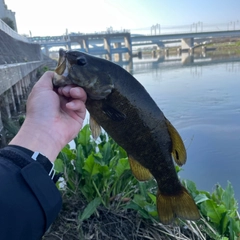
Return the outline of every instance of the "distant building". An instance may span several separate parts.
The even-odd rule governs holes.
[[[17,32],[17,26],[15,16],[15,12],[12,11],[7,8],[7,5],[6,5],[4,0],[0,0],[0,19],[8,18],[9,19],[12,21],[15,28],[14,30]]]

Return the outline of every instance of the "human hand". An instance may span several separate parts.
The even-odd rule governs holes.
[[[53,162],[61,149],[70,141],[75,137],[82,127],[86,112],[85,103],[87,97],[85,91],[79,87],[67,86],[59,88],[55,91],[53,88],[52,80],[55,72],[46,72],[34,86],[27,100],[27,112],[25,121],[19,132],[10,143],[11,144],[22,146],[34,151],[40,152],[46,156]]]

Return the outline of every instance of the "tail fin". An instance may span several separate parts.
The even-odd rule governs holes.
[[[197,220],[201,217],[200,216],[198,209],[193,199],[185,188],[182,185],[182,189],[180,193],[180,194],[173,196],[168,196],[161,194],[159,190],[158,189],[157,198],[157,209],[159,218],[162,223],[166,225],[169,224],[177,217],[184,219],[191,220]]]

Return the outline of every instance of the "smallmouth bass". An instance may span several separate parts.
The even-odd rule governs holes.
[[[98,137],[101,130],[100,126],[127,152],[130,165],[133,175],[140,181],[146,181],[154,177],[158,185],[157,200],[156,198],[158,215],[160,220],[163,224],[170,224],[177,217],[190,220],[196,220],[200,218],[198,209],[193,199],[188,192],[182,185],[177,175],[174,164],[172,160],[172,156],[177,164],[181,166],[186,162],[186,151],[182,140],[177,131],[165,116],[142,85],[129,73],[121,67],[107,60],[96,57],[77,51],[68,51],[60,50],[58,64],[53,82],[54,86],[61,86],[69,84],[75,84],[83,88],[88,95],[86,107],[90,114],[90,127],[94,138]]]

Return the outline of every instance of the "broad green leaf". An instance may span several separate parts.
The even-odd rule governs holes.
[[[74,152],[72,152],[74,151],[68,148],[69,147],[64,147],[61,152],[66,154],[67,157],[70,162],[73,158],[74,160],[76,156]]]
[[[144,208],[147,212],[153,216],[157,216],[158,215],[157,212],[156,205],[146,204],[144,207]]]
[[[116,174],[116,177],[120,177],[123,173],[124,171],[130,169],[129,163],[127,158],[120,158],[118,162],[115,170]]]
[[[57,158],[54,163],[54,165],[55,171],[63,173],[61,172],[64,172],[64,164],[62,160],[63,159]]]
[[[88,124],[86,124],[79,133],[78,138],[78,144],[81,144],[83,146],[87,146],[90,141],[91,132]]]
[[[92,154],[86,159],[85,164],[83,168],[84,169],[92,176],[98,173],[99,173],[99,169],[100,165],[97,163],[95,163],[94,158],[94,157]]]
[[[84,210],[82,214],[78,216],[79,221],[83,221],[87,219],[95,212],[97,208],[101,203],[101,198],[99,197],[97,198],[96,198],[90,202]]]
[[[146,204],[146,200],[144,196],[137,194],[135,194],[134,197],[133,202],[134,202],[140,206],[140,207],[144,208],[144,207]]]
[[[207,215],[211,220],[213,222],[217,224],[220,224],[220,222],[222,218],[222,214],[227,211],[226,210],[226,209],[224,205],[217,205],[217,203],[210,199],[208,200],[203,203],[205,207]]]
[[[77,149],[76,158],[75,165],[77,173],[83,174],[82,173],[82,171],[84,164],[85,157],[84,157],[82,145],[78,145],[76,151]]]
[[[197,204],[198,204],[205,201],[209,199],[205,194],[198,194],[194,199],[196,203]]]
[[[108,164],[111,158],[112,158],[112,153],[111,155],[112,151],[111,144],[108,142],[106,142],[103,147],[102,150],[102,154],[103,160],[105,164]]]
[[[109,177],[111,173],[108,166],[106,165],[104,166],[99,166],[99,171],[103,176],[103,178],[107,180]]]
[[[232,218],[229,219],[229,224],[228,228],[230,237],[230,239],[239,240],[240,238],[240,221],[238,220],[236,220]]]
[[[150,197],[154,204],[156,204],[156,196],[153,194],[148,192],[148,196]]]
[[[228,210],[234,209],[236,205],[236,202],[234,196],[234,191],[232,186],[230,182],[228,182],[227,188],[225,190],[222,195],[222,201]]]
[[[187,189],[193,196],[194,198],[197,194],[198,196],[198,191],[196,187],[195,183],[189,180],[184,180],[183,183],[184,185]]]
[[[227,212],[226,212],[222,214],[222,218],[220,224],[221,233],[223,236],[225,232],[229,223],[229,215],[228,217]]]

